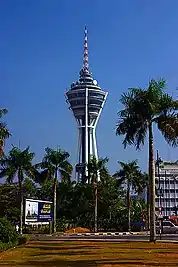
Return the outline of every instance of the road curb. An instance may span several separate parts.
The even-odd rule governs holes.
[[[57,239],[63,242],[68,241],[85,242],[111,242],[116,243],[125,242],[134,243],[132,242],[145,243],[150,243],[148,238],[147,240],[140,239],[134,240],[136,239],[128,239],[126,235],[125,238],[121,239],[111,239],[108,237],[107,239],[107,237],[103,239],[104,238],[95,238],[94,236],[90,238],[87,238],[87,236],[81,236],[81,238],[76,236],[62,236],[64,237],[60,237],[60,239]],[[155,243],[167,243],[178,244],[178,240],[159,240],[157,239]],[[33,239],[30,241],[44,241],[36,237],[38,239]]]
[[[62,236],[120,236],[127,235],[131,235],[134,233],[128,232],[104,232],[100,233],[78,233],[74,234],[76,233],[69,234],[65,234]]]
[[[55,236],[53,237],[61,236],[65,237],[66,236],[120,236],[137,235],[143,235],[138,232],[98,232],[96,233],[90,232],[86,233],[72,233],[56,234],[44,234],[46,235],[36,234],[32,236],[38,237],[43,236],[49,236],[47,237]],[[148,234],[143,234],[146,235]]]

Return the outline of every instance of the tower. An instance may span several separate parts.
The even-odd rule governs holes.
[[[96,127],[104,105],[108,93],[102,90],[99,86],[96,80],[93,79],[92,75],[89,71],[88,56],[88,32],[85,26],[84,44],[83,65],[80,71],[79,75],[79,80],[71,85],[70,89],[66,93],[66,100],[69,105],[69,108],[72,112],[76,120],[78,128],[78,161],[76,165],[76,177],[79,183],[84,175],[88,176],[87,164],[90,157],[94,156],[98,158],[97,144],[96,139]]]

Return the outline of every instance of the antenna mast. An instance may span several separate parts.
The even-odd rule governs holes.
[[[85,25],[84,38],[84,48],[83,63],[83,70],[88,72],[89,67],[88,60],[88,31]]]

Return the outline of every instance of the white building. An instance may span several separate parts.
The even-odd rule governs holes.
[[[157,195],[156,198],[156,212],[157,214],[162,213],[163,216],[166,216],[175,215],[175,209],[178,205],[178,161],[174,162],[168,162],[164,161],[159,164],[159,170],[157,165],[155,168],[155,179]],[[160,188],[159,186],[160,183]]]

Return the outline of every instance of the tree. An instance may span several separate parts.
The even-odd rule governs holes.
[[[37,189],[35,184],[31,179],[27,178],[25,178],[23,182],[23,196],[26,198],[36,198],[37,196]],[[32,179],[35,174],[36,170],[34,169],[32,177]]]
[[[127,210],[125,206],[125,192],[120,184],[117,179],[113,178],[109,173],[102,173],[100,178],[100,182],[98,184],[98,224],[101,228],[102,229],[108,231],[119,231],[123,230],[124,225],[126,222],[125,220],[126,216],[126,212]]]
[[[114,174],[113,177],[118,178],[119,178],[121,184],[124,183],[126,183],[127,199],[128,219],[128,230],[130,233],[131,229],[131,204],[130,189],[132,185],[137,192],[142,186],[141,181],[142,175],[140,171],[139,167],[137,164],[137,160],[126,163],[119,161],[119,163],[121,167],[121,169]]]
[[[0,173],[0,178],[5,177],[6,177],[8,183],[12,183],[13,181],[16,177],[17,175],[18,180],[20,195],[20,234],[22,234],[23,214],[23,196],[22,183],[24,179],[24,176],[33,177],[35,173],[35,169],[32,164],[32,161],[34,157],[34,153],[29,152],[29,148],[28,146],[25,150],[21,150],[18,148],[13,146],[12,150],[9,151],[8,155],[3,157],[0,161],[0,165],[2,166],[2,169]]]
[[[20,215],[20,200],[19,187],[17,183],[12,183],[14,184],[1,184],[0,189],[0,218],[5,217],[14,225],[19,221]]]
[[[8,110],[6,109],[0,109],[0,156],[2,156],[4,154],[3,149],[5,139],[9,138],[10,134],[10,133],[7,128],[6,124],[2,121],[1,120],[4,115],[8,113]]]
[[[132,206],[131,208],[132,212],[132,216],[131,216],[133,224],[133,229],[136,231],[140,231],[140,230],[145,228],[146,217],[147,207],[146,203],[144,199],[140,199],[134,198],[132,200]]]
[[[95,228],[95,232],[97,232],[97,212],[98,194],[98,187],[97,185],[98,181],[98,177],[103,174],[102,173],[107,171],[106,166],[107,161],[108,163],[108,158],[100,159],[95,158],[97,157],[92,157],[89,159],[88,166],[87,165],[88,169],[89,176],[88,179],[90,184],[90,181],[93,186],[94,194],[94,202],[95,214],[94,218]]]
[[[142,175],[141,180],[142,188],[139,188],[142,190],[137,193],[142,193],[145,189],[146,193],[147,196],[146,197],[147,201],[146,199],[147,207],[147,211],[146,215],[147,213],[146,227],[148,231],[150,227],[150,210],[149,195],[149,177],[148,173],[145,173],[145,171]]]
[[[116,133],[118,135],[124,135],[124,139],[123,143],[125,148],[128,145],[134,145],[139,150],[144,143],[147,135],[148,135],[149,151],[149,192],[150,200],[149,198],[150,208],[150,240],[151,242],[156,240],[155,212],[155,182],[154,159],[153,125],[156,124],[158,128],[164,137],[168,144],[174,146],[178,146],[178,102],[176,101],[164,91],[165,87],[165,80],[161,79],[157,81],[152,79],[149,83],[148,89],[134,88],[129,89],[128,93],[122,94],[120,101],[124,106],[124,109],[118,113],[118,119]]]
[[[42,161],[38,166],[42,169],[41,175],[45,181],[44,177],[46,177],[46,179],[53,179],[54,177],[53,195],[54,213],[54,217],[53,232],[56,232],[56,191],[58,178],[58,174],[60,174],[62,181],[65,182],[69,181],[72,171],[72,166],[69,162],[68,160],[70,155],[69,154],[69,153],[63,150],[59,149],[55,150],[48,147],[45,150],[45,155]]]
[[[15,182],[13,183],[9,183],[1,184],[0,187],[0,217],[6,217],[14,226],[19,221],[20,215],[20,195],[19,184]],[[25,178],[22,185],[23,195],[23,197],[28,198],[36,198],[37,189],[34,184],[33,181],[28,178]]]

